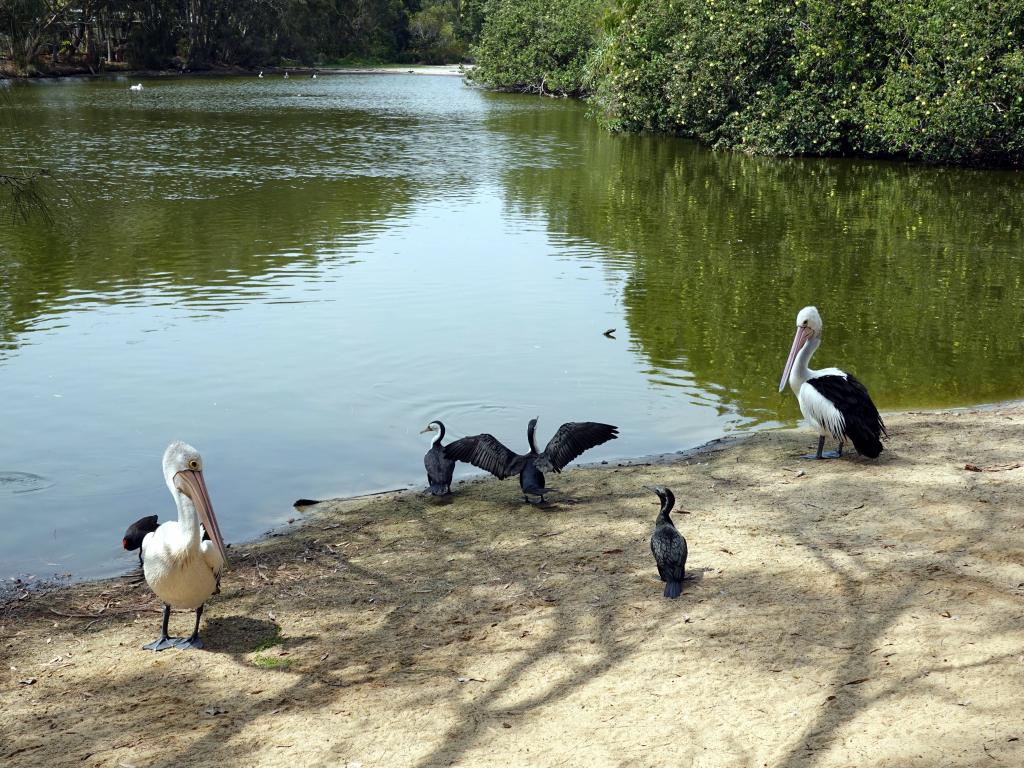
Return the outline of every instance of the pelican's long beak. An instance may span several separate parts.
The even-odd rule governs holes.
[[[782,392],[787,383],[792,366],[799,351],[812,334],[812,329],[806,326],[800,326],[797,329],[793,342],[782,376],[779,387],[779,392]]]
[[[222,557],[226,568],[227,560],[227,554],[222,535],[209,496],[202,472],[197,470],[183,470],[176,474],[175,479],[177,487],[190,498],[195,506],[205,528]]]

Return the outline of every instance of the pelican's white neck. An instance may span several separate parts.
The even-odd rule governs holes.
[[[794,361],[789,377],[789,383],[793,392],[798,395],[800,388],[811,376],[814,372],[809,367],[809,361],[821,342],[821,336],[816,334],[807,340],[799,351]]]
[[[199,529],[200,525],[198,513],[194,504],[190,497],[174,486],[171,481],[172,491],[178,511],[178,520],[181,531],[186,540],[193,542],[198,546],[200,538]]]

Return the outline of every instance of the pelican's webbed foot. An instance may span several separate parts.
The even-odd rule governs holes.
[[[204,645],[199,635],[199,628],[201,617],[205,606],[200,606],[196,611],[196,618],[194,630],[192,634],[189,638],[183,638],[177,639],[175,646],[180,649],[202,649]]]
[[[182,642],[182,638],[162,636],[156,640],[141,647],[146,650],[160,651],[171,648],[176,647],[178,643]]]
[[[170,606],[166,604],[164,606],[160,638],[141,647],[146,650],[161,651],[169,648],[176,647],[178,643],[182,641],[182,638],[172,637],[168,637],[168,626],[170,614]]]
[[[827,459],[834,459],[841,458],[843,454],[843,441],[840,441],[835,451],[823,451],[825,436],[819,436],[816,454],[805,454],[801,458],[814,460]]]

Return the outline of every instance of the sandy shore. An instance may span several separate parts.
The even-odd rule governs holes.
[[[411,493],[323,503],[293,533],[233,549],[233,565],[204,619],[205,651],[152,654],[138,648],[158,633],[159,609],[146,586],[129,578],[74,585],[0,606],[0,764],[16,766],[666,766],[1024,766],[1024,574],[1022,474],[1024,406],[1008,405],[993,409],[887,415],[892,437],[881,459],[806,462],[797,458],[815,442],[807,429],[760,433],[669,461],[566,471],[558,480],[563,500],[541,509],[518,502],[514,480],[465,483],[448,504]],[[675,516],[690,545],[689,578],[679,601],[663,600],[648,546],[657,499],[640,486],[657,482],[673,487],[683,511]],[[191,616],[176,612],[171,631],[187,632]]]

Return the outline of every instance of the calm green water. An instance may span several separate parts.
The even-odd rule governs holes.
[[[478,92],[449,77],[341,76],[316,80],[192,79],[157,80],[130,97],[126,81],[54,82],[7,88],[15,121],[0,123],[0,154],[57,169],[64,180],[55,226],[3,223],[0,239],[0,576],[70,572],[82,577],[117,572],[133,562],[119,547],[124,525],[143,514],[174,515],[158,464],[169,439],[186,438],[204,451],[208,483],[228,541],[251,538],[292,515],[291,500],[421,484],[426,421],[441,417],[454,437],[489,430],[515,448],[525,449],[525,421],[539,415],[542,441],[564,420],[604,420],[620,425],[622,437],[586,455],[595,460],[683,449],[726,432],[797,421],[795,400],[776,391],[797,309],[814,302],[823,313],[826,336],[815,365],[840,365],[862,377],[883,409],[966,404],[1024,396],[1024,240],[1020,212],[1024,188],[1021,175],[862,162],[780,161],[711,153],[685,141],[602,133],[576,104]]]

